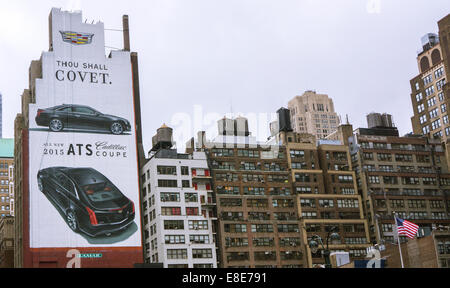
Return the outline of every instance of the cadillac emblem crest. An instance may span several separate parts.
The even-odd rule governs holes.
[[[69,31],[58,31],[61,33],[63,41],[74,45],[79,45],[90,44],[94,35],[94,34],[85,33],[81,33]]]

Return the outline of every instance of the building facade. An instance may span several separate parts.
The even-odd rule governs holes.
[[[303,95],[295,97],[288,102],[288,108],[291,112],[291,120],[293,131],[300,133],[308,133],[316,136],[317,139],[321,139],[325,138],[336,130],[340,123],[340,119],[334,109],[334,105],[332,99],[325,94],[318,94],[314,91],[306,91]]]
[[[0,268],[14,268],[14,239],[15,235],[14,228],[14,217],[10,216],[5,216],[0,219]]]
[[[282,141],[287,150],[289,171],[292,183],[292,189],[297,199],[299,222],[302,229],[302,241],[306,254],[307,267],[313,267],[320,264],[324,264],[324,260],[320,251],[312,251],[309,244],[314,235],[319,236],[325,243],[331,232],[339,233],[340,239],[337,243],[329,243],[329,249],[334,252],[348,252],[351,260],[357,260],[365,257],[366,248],[370,245],[369,238],[368,222],[364,217],[361,197],[357,192],[355,173],[352,168],[348,146],[344,145],[339,141],[316,140],[313,135],[301,134],[293,132],[280,132]]]
[[[1,138],[0,141],[0,213],[1,217],[11,216],[15,216],[14,209],[14,139],[6,139]]]
[[[306,268],[325,263],[321,250],[312,252],[308,245],[314,235],[320,236],[325,243],[331,229],[340,235],[339,243],[332,243],[328,248],[332,251],[343,251],[350,254],[351,259],[359,259],[365,256],[365,248],[369,246],[368,224],[364,217],[361,198],[357,193],[354,171],[352,169],[348,147],[336,141],[316,142],[315,135],[294,133],[290,127],[288,115],[278,126],[286,130],[279,133],[266,143],[258,143],[248,130],[221,129],[221,127],[248,127],[248,125],[233,125],[233,121],[245,121],[241,119],[219,119],[219,135],[207,142],[205,135],[200,133],[196,149],[206,151],[213,181],[213,190],[216,196],[218,224],[217,234],[218,256],[220,267],[242,268],[247,267],[267,267]],[[282,114],[290,110],[280,109],[277,113]]]
[[[396,235],[394,221],[394,212],[400,217],[411,221],[426,229],[432,230],[450,224],[449,204],[448,198],[450,191],[449,181],[450,175],[446,158],[446,151],[439,139],[430,139],[424,136],[411,134],[401,137],[395,127],[375,127],[371,128],[360,128],[349,134],[352,129],[346,129],[347,134],[340,137],[349,139],[350,150],[353,168],[356,173],[358,192],[362,198],[364,210],[364,217],[369,221],[370,243],[396,242]],[[402,241],[406,240],[402,237]]]
[[[216,203],[212,190],[210,172],[205,152],[193,152],[189,154],[179,154],[176,149],[171,149],[171,132],[171,128],[164,126],[158,129],[157,137],[163,134],[169,135],[166,142],[158,140],[155,144],[151,155],[141,170],[144,235],[144,250],[146,263],[163,263],[164,268],[217,268],[215,230],[216,213],[215,208]]]
[[[450,135],[450,125],[448,117],[448,97],[445,96],[444,91],[448,72],[444,64],[443,50],[447,48],[441,43],[438,34],[429,33],[422,37],[422,50],[417,57],[417,61],[419,72],[417,76],[410,80],[411,91],[411,99],[414,115],[411,119],[414,134],[419,134],[428,135],[431,137],[440,138],[444,143]]]
[[[49,17],[49,50],[42,53],[41,58],[31,62],[29,70],[29,87],[22,93],[22,112],[15,118],[14,161],[15,205],[15,267],[130,267],[143,262],[139,189],[139,171],[140,117],[135,114],[140,111],[137,71],[137,55],[129,51],[129,42],[125,41],[124,50],[111,50],[109,56],[105,55],[104,23],[100,22],[89,24],[83,21],[81,12],[70,12],[52,8]],[[103,127],[95,120],[105,119],[113,115],[121,115]],[[129,39],[128,18],[124,15],[124,40]],[[44,121],[41,113],[50,109],[52,116]],[[123,173],[123,169],[127,169],[127,174]],[[123,137],[117,137],[121,132]]]

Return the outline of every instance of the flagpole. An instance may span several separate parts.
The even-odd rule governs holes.
[[[402,255],[400,239],[400,236],[398,232],[398,227],[396,218],[396,214],[397,213],[393,212],[394,216],[394,223],[397,231],[397,235],[398,241],[399,252],[401,263],[402,268],[404,268],[403,258]]]

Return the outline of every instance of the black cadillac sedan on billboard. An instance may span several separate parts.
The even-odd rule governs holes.
[[[35,119],[37,125],[42,126],[49,127],[50,130],[54,132],[59,132],[66,128],[83,129],[83,130],[108,131],[111,133],[118,135],[126,131],[131,131],[131,126],[129,121],[120,117],[112,115],[104,114],[88,106],[72,104],[65,104],[43,109],[38,109]]]
[[[50,167],[39,171],[37,177],[39,190],[49,197],[57,209],[62,212],[69,227],[75,232],[82,232],[92,237],[96,237],[102,235],[109,235],[116,232],[122,231],[134,222],[135,214],[135,210],[134,203],[120,192],[117,187],[107,178],[95,169],[91,168]]]

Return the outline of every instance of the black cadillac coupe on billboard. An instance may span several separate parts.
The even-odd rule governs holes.
[[[36,102],[29,105],[29,166],[30,248],[103,247],[141,247],[138,175],[132,72],[130,51],[112,51],[109,56],[105,56],[104,25],[100,22],[93,24],[83,23],[81,12],[68,13],[59,9],[51,9],[51,50],[42,54],[42,78],[36,80]]]

